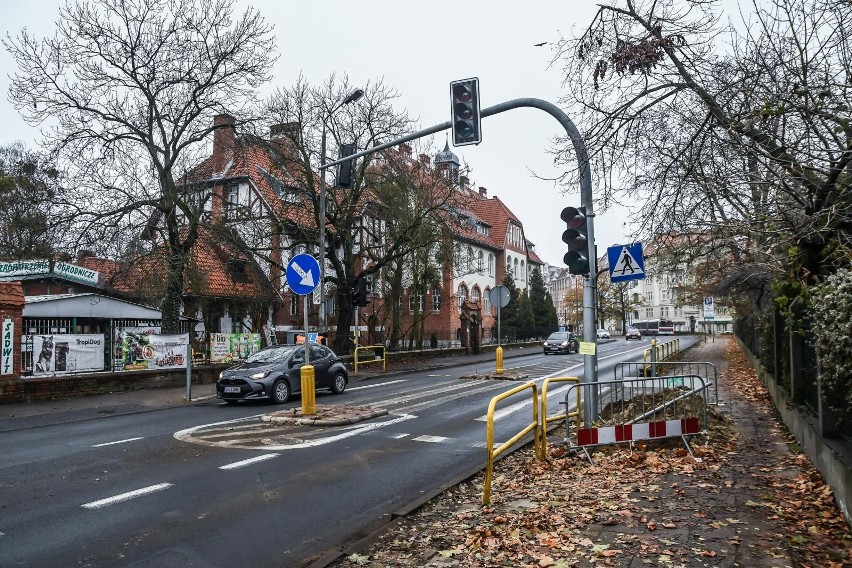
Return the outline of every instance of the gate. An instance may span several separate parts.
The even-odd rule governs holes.
[[[593,383],[571,384],[566,392],[564,405],[568,408],[570,397],[578,394],[572,389],[586,388],[584,401],[597,401],[597,420],[594,424],[572,430],[570,420],[566,418],[566,442],[570,448],[581,448],[592,463],[589,447],[617,443],[632,443],[636,441],[680,437],[691,456],[697,461],[686,437],[707,432],[707,405],[708,383],[703,377],[693,374],[673,376],[625,378],[618,380]]]

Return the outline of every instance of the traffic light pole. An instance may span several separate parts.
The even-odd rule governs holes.
[[[588,233],[588,256],[592,273],[596,269],[593,198],[590,167],[587,148],[580,132],[567,115],[554,104],[540,99],[532,98],[520,98],[498,104],[481,110],[480,115],[483,118],[518,108],[536,108],[550,114],[561,124],[572,143],[577,158],[580,180],[581,205],[586,208]],[[352,160],[452,128],[452,121],[448,121],[364,150],[342,159],[320,165],[321,170],[337,165],[348,160]],[[583,338],[584,342],[596,343],[596,328],[595,324],[596,302],[593,276],[587,275],[584,279],[584,291]],[[598,394],[596,387],[585,391],[584,420],[588,426],[597,419]],[[598,383],[597,353],[591,355],[584,355],[584,380],[588,383]]]

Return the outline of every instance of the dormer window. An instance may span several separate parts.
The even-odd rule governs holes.
[[[246,268],[247,261],[244,259],[233,258],[229,260],[228,266],[231,279],[236,282],[249,282],[249,280]]]

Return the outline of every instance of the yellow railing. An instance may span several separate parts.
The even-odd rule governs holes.
[[[657,343],[656,339],[652,339],[652,345],[643,351],[643,372],[647,377],[648,366],[647,362],[657,362],[664,361],[680,351],[679,338],[677,338],[664,343]],[[657,356],[654,357],[650,356],[653,354]]]
[[[565,412],[552,416],[548,416],[547,411],[547,394],[550,383],[559,382],[571,382],[577,384],[581,383],[578,377],[552,377],[545,379],[542,385],[541,402],[541,428],[540,432],[541,438],[541,449],[543,457],[547,455],[547,427],[548,423],[567,418],[573,418],[579,427],[579,423],[581,414],[581,399],[580,388],[576,388],[576,409],[571,412]]]
[[[354,362],[354,370],[353,374],[357,375],[359,364],[363,365],[373,363],[382,362],[383,366],[383,371],[386,371],[386,350],[385,346],[379,345],[371,346],[356,347],[353,358]],[[359,352],[362,353],[369,350],[370,354],[370,359],[362,361],[359,361]],[[381,355],[379,356],[376,352],[381,349]]]
[[[541,447],[541,435],[539,430],[541,426],[538,415],[539,409],[538,386],[534,383],[526,383],[494,397],[490,401],[487,414],[486,429],[486,447],[488,455],[485,482],[483,496],[483,504],[488,505],[490,501],[490,493],[493,471],[494,459],[520,440],[531,431],[535,431],[534,440],[536,456],[537,460],[543,460],[544,456]],[[510,439],[494,449],[494,412],[496,405],[499,401],[510,397],[529,388],[532,392],[533,402],[532,406],[533,412],[533,421]]]

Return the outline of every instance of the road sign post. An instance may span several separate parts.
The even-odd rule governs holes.
[[[503,365],[503,350],[501,346],[501,330],[500,325],[501,313],[501,309],[509,303],[510,295],[507,287],[499,285],[491,289],[489,293],[489,300],[491,304],[497,306],[497,320],[498,324],[497,329],[497,342],[498,346],[495,351],[496,357],[496,361],[495,374],[503,374],[504,370]]]
[[[317,279],[320,272],[319,263],[313,256],[306,254],[299,254],[292,258],[288,264],[286,270],[287,284],[294,293],[303,296],[305,341],[303,345],[304,353],[304,363],[300,370],[302,410],[302,415],[312,415],[316,413],[315,392],[315,369],[310,363],[310,343],[308,331],[309,327],[309,306],[308,295],[312,294],[317,285]]]

